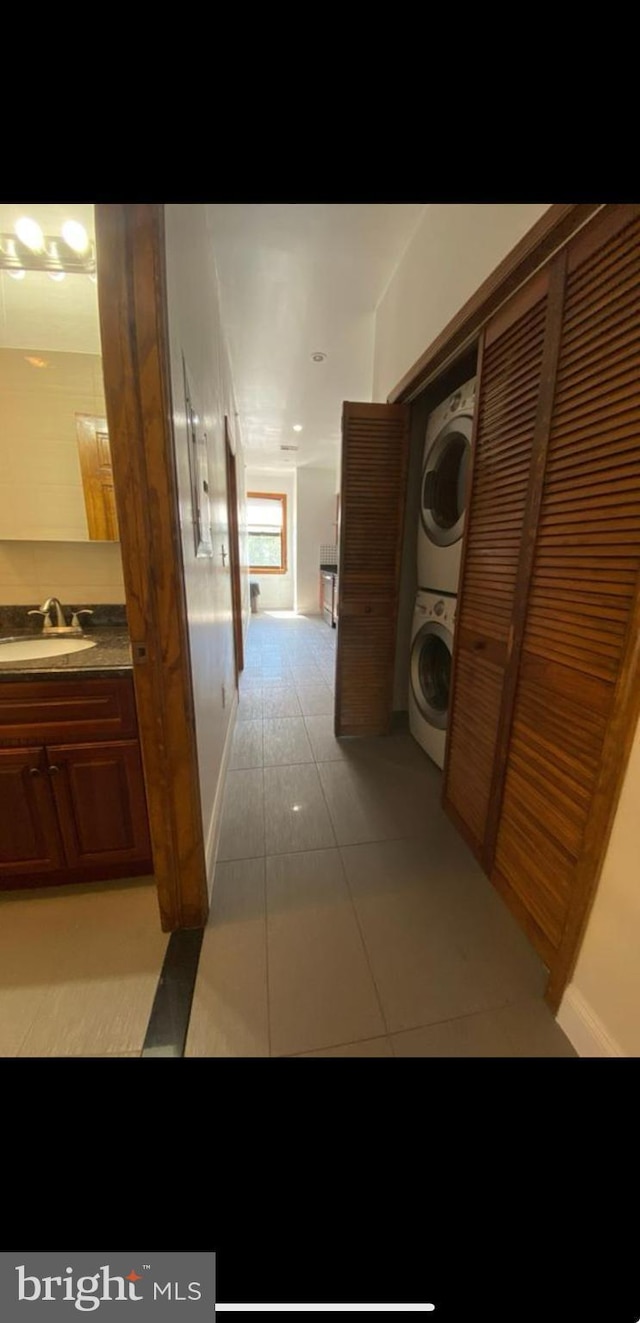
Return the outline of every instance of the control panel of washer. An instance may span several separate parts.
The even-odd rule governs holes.
[[[416,609],[427,619],[434,619],[452,630],[455,622],[456,600],[449,597],[438,597],[434,595],[427,600],[418,603]]]

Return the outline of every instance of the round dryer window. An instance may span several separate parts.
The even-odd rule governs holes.
[[[432,542],[439,546],[448,546],[459,540],[463,532],[468,470],[471,452],[472,418],[464,415],[449,420],[434,439],[425,463],[422,482],[421,518],[425,531]]]
[[[431,725],[439,729],[446,729],[448,713],[453,637],[450,631],[437,622],[429,621],[423,625],[414,639],[411,654],[410,675],[413,694],[420,712]]]

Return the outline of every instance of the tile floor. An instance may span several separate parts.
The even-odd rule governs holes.
[[[154,878],[138,878],[100,885],[0,893],[0,1057],[140,1056],[168,939],[160,930]]]
[[[333,682],[336,635],[320,618],[262,614],[252,618],[227,785],[210,920],[203,941],[185,1053],[189,1057],[290,1056],[389,1057],[440,1056],[575,1056],[573,1049],[543,1002],[545,969],[440,807],[441,775],[404,728],[385,738],[337,741],[333,734]]]

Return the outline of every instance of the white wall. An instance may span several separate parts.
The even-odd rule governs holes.
[[[223,564],[220,548],[229,546],[224,425],[225,414],[235,419],[236,406],[226,344],[221,324],[214,250],[206,204],[167,204],[165,209],[168,315],[174,434],[180,510],[182,549],[192,671],[196,733],[204,833],[210,884],[216,835],[222,804],[222,771],[228,743],[235,688],[234,649],[229,561]],[[208,461],[214,557],[196,558],[193,531],[193,518],[182,359],[183,354],[190,374],[196,410],[208,440]],[[239,426],[236,418],[238,486],[242,487],[243,459]],[[248,602],[245,585],[242,602]]]
[[[636,734],[598,889],[572,981],[563,999],[558,1019],[581,1055],[611,1055],[640,1056],[640,724]]]
[[[319,579],[320,547],[322,543],[330,544],[334,542],[335,500],[335,470],[327,468],[298,467],[297,472],[297,545],[296,549],[297,587],[296,608],[300,613],[319,614]]]
[[[375,335],[373,401],[384,401],[394,387],[483,281],[547,209],[548,204],[517,203],[513,204],[448,203],[429,205],[377,308]]]
[[[260,595],[258,599],[258,610],[294,610],[295,601],[296,557],[295,553],[296,541],[296,470],[278,472],[246,467],[245,472],[245,493],[252,491],[262,492],[283,493],[287,496],[287,572],[283,574],[262,574],[250,573],[250,582],[257,582],[260,587]]]

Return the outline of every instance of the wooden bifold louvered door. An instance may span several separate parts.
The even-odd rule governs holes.
[[[500,731],[504,723],[503,702],[513,648],[524,525],[531,501],[534,448],[542,445],[540,399],[545,343],[550,337],[549,271],[542,272],[487,328],[481,345],[478,401],[474,424],[473,460],[456,629],[454,669],[445,778],[445,802],[479,859],[485,860]]]
[[[343,407],[342,440],[341,523],[340,528],[338,626],[336,673],[335,734],[340,735],[374,735],[386,733],[391,725],[400,562],[404,519],[409,438],[409,406],[356,403],[346,402]]]
[[[548,998],[557,1004],[576,951],[598,877],[630,736],[628,694],[637,629],[640,562],[640,207],[606,207],[549,266],[547,294],[507,326],[508,310],[487,329],[482,362],[473,483],[464,553],[444,801],[551,970]]]

